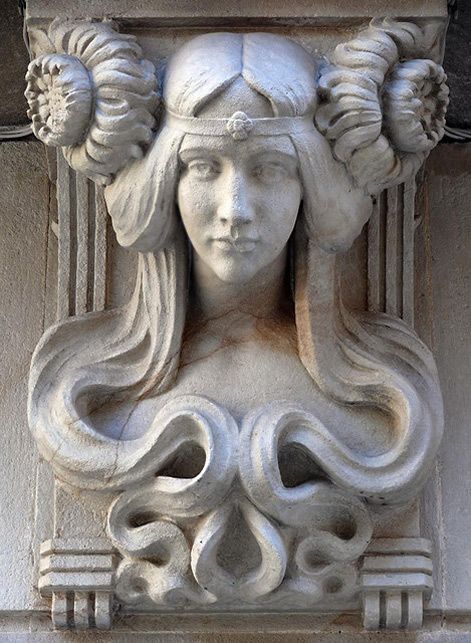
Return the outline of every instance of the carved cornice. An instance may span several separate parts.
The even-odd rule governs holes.
[[[326,0],[314,3],[309,0],[303,0],[291,5],[281,4],[276,0],[265,0],[262,16],[259,5],[252,0],[241,0],[235,5],[221,6],[212,0],[198,0],[197,5],[187,0],[163,0],[157,3],[152,0],[142,0],[138,6],[127,0],[113,0],[112,5],[104,8],[102,0],[87,0],[86,8],[79,4],[64,6],[63,0],[28,0],[26,16],[31,25],[38,21],[51,20],[56,17],[79,19],[117,19],[128,28],[146,26],[144,27],[200,26],[211,27],[232,24],[246,25],[254,22],[259,26],[301,25],[343,24],[355,25],[357,21],[370,19],[377,16],[393,16],[412,19],[447,19],[447,0],[429,0],[425,3],[414,0],[358,0],[352,4],[340,3],[336,0]]]

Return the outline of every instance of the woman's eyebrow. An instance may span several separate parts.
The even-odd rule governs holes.
[[[269,158],[270,157],[282,158],[283,160],[287,160],[293,162],[297,162],[298,158],[295,151],[276,149],[272,149],[270,150],[261,150],[251,155],[251,159],[255,160],[259,160],[265,157]]]
[[[197,155],[204,156],[214,156],[214,151],[204,147],[188,147],[186,148],[180,149],[179,154],[180,157],[193,156]]]

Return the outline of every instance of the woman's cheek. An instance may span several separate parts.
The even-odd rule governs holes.
[[[182,178],[179,183],[177,197],[179,209],[184,222],[189,217],[195,214],[197,210],[201,208],[201,196],[198,192],[194,182],[187,178]]]
[[[178,189],[178,204],[182,220],[190,241],[193,246],[201,248],[202,244],[205,244],[211,228],[213,219],[212,211],[214,208],[208,195],[208,189],[202,189],[201,184],[197,181],[186,179],[181,179]]]
[[[202,182],[195,179],[190,179],[186,182],[185,191],[186,202],[191,203],[192,210],[204,211],[209,209],[211,198],[211,192],[207,182]]]
[[[270,230],[273,248],[280,252],[286,244],[292,233],[298,216],[301,199],[301,190],[298,182],[287,182],[283,187],[278,190],[278,194],[273,195],[270,205]]]

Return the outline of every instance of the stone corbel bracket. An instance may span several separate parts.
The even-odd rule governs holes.
[[[414,630],[422,627],[424,597],[428,597],[433,589],[432,572],[432,554],[430,541],[422,538],[379,538],[372,541],[365,554],[361,571],[361,579],[363,606],[364,625],[367,630],[387,629],[391,630],[402,629]]]
[[[83,234],[85,215],[90,218],[91,202],[103,215],[104,207],[98,209],[100,194],[86,188],[85,176],[99,184],[108,185],[127,164],[145,155],[156,130],[155,115],[159,101],[154,66],[143,58],[141,49],[133,37],[115,33],[110,23],[92,23],[98,35],[95,50],[88,43],[90,23],[62,24],[58,21],[46,32],[36,33],[38,57],[30,66],[27,92],[35,134],[47,144],[60,148],[59,177],[66,177],[63,200],[69,199],[77,219],[77,232]],[[334,157],[344,164],[358,184],[373,195],[384,188],[401,185],[412,175],[442,134],[447,95],[443,70],[434,61],[412,60],[408,66],[403,62],[403,28],[397,34],[395,25],[374,23],[366,35],[340,47],[322,77],[321,105],[316,120],[318,128],[331,144]],[[52,598],[52,619],[55,627],[71,629],[110,629],[116,565],[114,551],[107,539],[56,539],[43,542],[41,552],[39,590],[43,597]],[[421,626],[423,612],[423,599],[432,589],[432,561],[429,543],[421,538],[383,538],[372,541],[363,558],[360,584],[366,629],[413,629]],[[350,119],[341,130],[338,117],[344,112],[344,102],[338,100],[339,95],[348,102],[365,98],[355,83],[359,73],[351,60],[349,46],[362,47],[362,53],[381,36],[390,48],[391,60],[382,74],[360,75],[368,85],[367,103],[374,106],[374,122],[364,129],[359,143],[350,136]],[[405,132],[402,123],[389,119],[390,143],[382,133],[383,81],[391,79],[398,84],[389,87],[389,111],[394,118],[397,101],[407,100],[398,90],[404,87],[414,94],[416,109],[412,120],[413,130]],[[136,107],[128,116],[132,125],[119,129],[113,125],[116,97]],[[123,497],[115,503],[110,522],[112,534],[125,534],[129,525],[115,509],[128,498],[126,488]],[[111,39],[120,52],[119,74],[108,73],[108,67],[115,64],[113,49],[104,45]],[[86,234],[78,235],[77,252],[88,256]],[[86,311],[86,304],[80,302],[62,316],[76,315]],[[359,559],[370,537],[369,533],[354,561],[356,574]],[[411,40],[420,35],[420,29],[411,23],[410,28]],[[76,175],[65,173],[62,153]],[[74,180],[77,194],[88,197],[75,199],[69,193]],[[67,478],[69,462],[65,460],[59,475]],[[79,486],[84,467],[69,483]],[[100,121],[95,122],[92,107],[99,105]],[[272,524],[264,516],[258,518],[265,529]],[[150,487],[151,502],[162,498]],[[339,84],[350,89],[346,96],[337,90]],[[67,442],[72,439],[74,429],[67,425]],[[62,210],[59,237],[63,233],[65,217]],[[54,450],[54,464],[60,464],[60,454]],[[102,456],[96,456],[98,470],[103,464]],[[385,159],[384,168],[378,168],[378,159]],[[51,432],[50,423],[45,422],[47,437]],[[439,444],[438,432],[430,443]],[[81,448],[76,450],[78,462],[83,453]],[[254,484],[254,495],[262,487]],[[229,474],[235,460],[230,458]],[[206,578],[215,577],[211,569]],[[251,481],[254,476],[246,475],[244,479]],[[429,382],[435,382],[433,370]],[[123,556],[130,552],[123,546]],[[396,65],[396,76],[390,76]],[[138,92],[130,91],[136,84]]]
[[[47,598],[52,598],[51,615],[55,629],[109,629],[111,625],[114,578],[114,572],[116,565],[116,557],[108,540],[97,538],[64,539],[56,538],[42,542],[40,550],[40,576],[38,586],[41,596]]]

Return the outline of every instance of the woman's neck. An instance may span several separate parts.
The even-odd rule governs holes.
[[[272,319],[278,316],[282,310],[286,308],[287,295],[286,268],[287,253],[286,248],[276,259],[248,282],[242,283],[229,283],[221,281],[217,276],[195,253],[193,261],[193,276],[191,294],[190,317],[202,321],[214,318],[220,318],[235,312],[244,317],[263,318]]]

